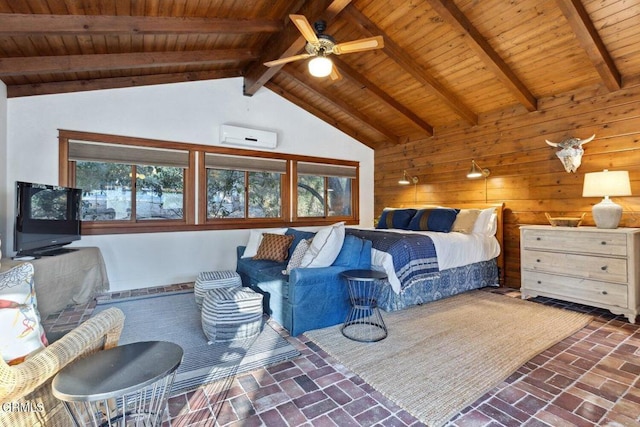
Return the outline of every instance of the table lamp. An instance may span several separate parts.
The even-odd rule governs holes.
[[[628,171],[610,171],[606,170],[600,172],[586,173],[585,176],[583,190],[583,197],[604,197],[601,202],[593,206],[592,211],[593,217],[597,227],[603,229],[613,229],[617,228],[621,218],[622,212],[622,207],[610,200],[610,196],[627,196],[631,195],[630,181]]]

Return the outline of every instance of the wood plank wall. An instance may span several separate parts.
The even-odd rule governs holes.
[[[504,245],[506,286],[520,288],[519,226],[525,224],[548,224],[544,212],[557,216],[577,216],[587,211],[583,225],[594,225],[590,208],[601,200],[597,198],[581,198],[584,173],[604,170],[629,170],[633,196],[612,198],[624,208],[621,227],[640,227],[640,86],[636,85],[611,93],[599,85],[558,96],[539,100],[538,111],[529,113],[520,108],[482,116],[478,126],[437,129],[433,138],[375,150],[375,213],[379,213],[384,207],[418,203],[454,206],[456,202],[498,202],[505,202]],[[558,150],[547,145],[545,139],[557,142],[571,136],[583,138],[596,134],[595,140],[583,146],[585,151],[581,166],[576,173],[567,173],[554,153]],[[471,180],[466,178],[472,159],[492,172],[487,179]],[[420,178],[417,186],[399,186],[397,182],[406,168],[408,175]]]

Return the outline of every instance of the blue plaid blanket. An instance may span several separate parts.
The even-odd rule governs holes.
[[[372,247],[376,249],[390,254],[393,259],[394,270],[400,282],[402,288],[409,286],[415,281],[423,278],[439,271],[438,263],[434,244],[431,238],[425,235],[405,233],[397,233],[378,230],[363,230],[347,228],[345,233],[356,236],[360,238],[372,241]]]

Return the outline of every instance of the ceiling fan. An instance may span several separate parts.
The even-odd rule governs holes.
[[[343,43],[337,43],[333,37],[324,33],[326,26],[326,21],[317,21],[313,28],[303,15],[297,15],[291,14],[290,18],[306,40],[305,53],[275,60],[267,62],[263,65],[270,67],[281,65],[291,62],[312,57],[314,58],[308,64],[310,73],[316,77],[325,77],[330,75],[332,80],[340,79],[340,75],[332,62],[327,56],[333,54],[338,55],[383,48],[384,44],[382,35]]]

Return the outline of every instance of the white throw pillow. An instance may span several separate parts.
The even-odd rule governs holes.
[[[331,266],[337,257],[341,250],[344,242],[345,232],[345,223],[341,222],[320,229],[313,238],[311,245],[304,255],[300,266],[301,268],[318,267],[326,267]]]
[[[482,209],[474,225],[472,233],[482,234],[486,234],[491,235],[492,229],[495,235],[495,227],[493,223],[495,222],[496,216],[494,216],[495,208]]]
[[[263,233],[278,234],[283,235],[287,232],[287,228],[280,228],[278,229],[256,229],[250,230],[250,236],[245,248],[245,250],[241,258],[250,258],[254,257],[257,253],[259,247],[263,237]]]

